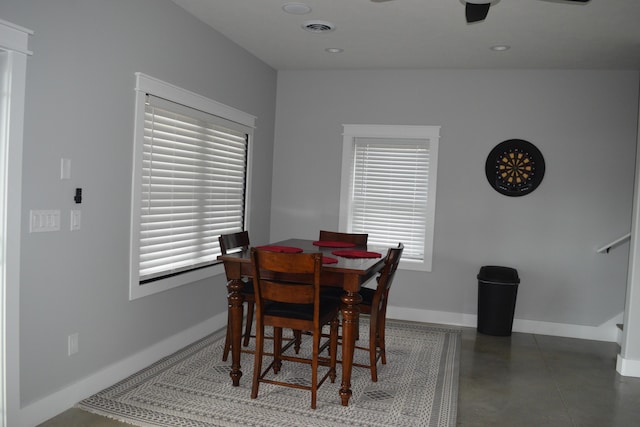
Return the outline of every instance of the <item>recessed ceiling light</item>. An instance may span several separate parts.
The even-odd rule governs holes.
[[[294,2],[290,2],[283,5],[282,8],[285,12],[292,14],[299,15],[307,14],[307,13],[311,12],[311,8],[305,4],[301,3]]]
[[[325,51],[331,53],[342,53],[344,50],[341,48],[326,48]]]
[[[335,28],[335,26],[329,22],[316,20],[307,21],[302,24],[302,28],[309,32],[318,33],[325,33],[333,31]]]
[[[492,46],[490,49],[494,51],[505,51],[510,49],[510,46],[506,45],[494,45],[496,46]]]

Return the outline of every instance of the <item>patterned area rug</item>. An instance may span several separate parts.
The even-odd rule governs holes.
[[[456,425],[459,366],[460,330],[425,324],[387,320],[387,365],[378,364],[378,383],[371,382],[369,369],[354,367],[352,375],[352,395],[348,407],[341,406],[338,392],[340,387],[340,365],[335,383],[325,382],[318,390],[317,410],[310,409],[310,392],[261,383],[257,400],[250,398],[253,362],[253,354],[242,353],[241,363],[243,374],[239,387],[233,387],[229,376],[230,362],[220,361],[225,337],[223,331],[210,335],[120,382],[80,402],[79,408],[138,426],[177,426],[184,427],[239,426],[297,427],[302,426],[428,426],[451,427]],[[278,376],[306,382],[310,375],[310,366],[285,361]],[[367,364],[368,357],[366,351],[356,350],[355,360]],[[301,353],[310,347],[310,337],[304,336]],[[369,326],[366,318],[361,318],[361,331],[367,331]],[[366,337],[360,337],[359,345],[366,344]],[[269,363],[266,356],[263,363]]]

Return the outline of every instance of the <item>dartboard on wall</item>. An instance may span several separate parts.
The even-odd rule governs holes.
[[[545,171],[545,163],[541,152],[530,142],[518,139],[510,139],[498,144],[490,153],[486,161],[485,170],[488,181],[495,190],[504,195],[514,197],[526,195],[535,190],[543,179]]]

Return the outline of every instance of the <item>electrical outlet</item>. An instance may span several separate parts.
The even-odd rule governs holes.
[[[70,356],[79,352],[79,342],[78,344],[79,337],[79,333],[75,333],[68,336],[68,355]]]

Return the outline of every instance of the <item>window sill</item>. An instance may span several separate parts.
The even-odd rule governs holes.
[[[401,260],[399,264],[398,268],[402,270],[423,271],[429,272],[432,270],[431,265],[426,265],[428,264],[424,261]]]
[[[198,281],[216,276],[224,273],[224,266],[222,262],[208,267],[192,271],[182,274],[141,285],[137,281],[130,283],[130,289],[129,300],[133,300],[161,292]]]

